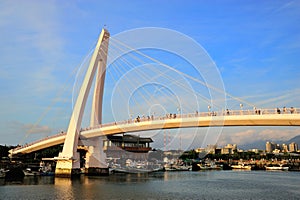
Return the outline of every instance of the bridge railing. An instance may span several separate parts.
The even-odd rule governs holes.
[[[290,107],[292,108],[286,108],[280,109],[276,108],[268,109],[262,109],[244,110],[243,109],[237,110],[231,110],[227,109],[222,111],[200,112],[191,113],[185,114],[175,114],[177,113],[171,114],[172,113],[165,115],[167,116],[149,116],[145,117],[145,116],[134,118],[136,119],[130,119],[122,121],[109,123],[98,125],[94,127],[89,127],[81,129],[81,131],[84,131],[99,128],[112,126],[117,125],[130,124],[149,121],[155,121],[171,119],[200,117],[217,116],[230,116],[251,115],[263,115],[284,114],[300,114],[300,108],[296,108]]]

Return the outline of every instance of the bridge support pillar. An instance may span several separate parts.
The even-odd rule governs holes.
[[[105,176],[109,175],[109,170],[106,161],[106,155],[103,150],[103,139],[107,137],[101,137],[97,138],[89,139],[89,143],[91,143],[92,144],[88,146],[88,150],[86,154],[85,167],[85,172],[87,175],[98,176]]]
[[[71,177],[75,175],[79,175],[80,173],[80,157],[79,153],[75,153],[77,154],[74,154],[74,158],[63,158],[60,156],[55,159],[57,159],[55,172],[55,176],[58,177],[67,177],[67,178]]]

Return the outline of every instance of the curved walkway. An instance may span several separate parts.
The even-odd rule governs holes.
[[[217,112],[205,112],[199,113],[197,112],[183,115],[175,114],[171,114],[161,117],[148,116],[146,117],[136,117],[138,118],[122,121],[99,125],[95,127],[88,127],[80,130],[80,139],[97,137],[107,135],[111,135],[130,132],[144,131],[149,130],[195,127],[226,126],[300,126],[300,109],[293,108],[293,110],[286,110],[283,112],[276,109],[234,110],[235,111],[228,110]],[[46,148],[60,144],[64,142],[67,133],[63,132],[58,134],[18,147],[10,151],[11,155],[21,153],[28,153]]]

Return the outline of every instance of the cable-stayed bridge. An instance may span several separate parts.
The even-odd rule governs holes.
[[[128,82],[129,88],[116,90],[116,93],[121,96],[127,93],[133,96],[138,84],[134,80],[140,78],[142,82],[151,78],[152,83],[159,86],[154,93],[160,93],[162,89],[166,89],[163,84],[170,84],[170,88],[175,85],[180,89],[190,93],[187,96],[195,94],[201,97],[208,106],[208,112],[195,112],[187,114],[182,113],[182,107],[177,113],[169,114],[162,116],[155,114],[151,114],[133,119],[118,121],[106,124],[102,123],[104,85],[107,68],[106,68],[109,57],[108,52],[109,40],[112,39],[108,31],[103,29],[100,35],[96,46],[91,57],[74,106],[67,131],[17,148],[11,151],[11,155],[29,153],[56,145],[60,144],[64,144],[62,152],[55,158],[57,162],[56,171],[56,176],[69,176],[74,173],[78,173],[80,166],[79,160],[80,160],[77,150],[78,145],[84,145],[88,147],[85,166],[92,174],[102,168],[106,168],[105,157],[102,139],[108,135],[122,134],[132,132],[137,132],[151,130],[196,127],[250,126],[300,126],[300,109],[291,107],[278,112],[278,109],[258,109],[248,102],[229,94],[225,92],[223,86],[220,88],[213,84],[209,84],[188,74],[184,73],[134,49],[129,49],[128,45],[116,40],[118,43],[122,44],[125,52],[133,51],[137,54],[142,55],[153,62],[162,66],[166,69],[180,74],[182,79],[170,76],[167,72],[161,71],[154,67],[151,68],[150,77],[146,75],[144,71],[148,69],[144,63],[142,69],[138,70],[139,76],[134,75]],[[226,96],[236,100],[240,103],[240,110],[230,110],[219,104],[220,99],[216,99],[216,103],[204,96],[199,90],[195,90],[187,84],[184,84],[185,79],[189,79],[200,84],[205,87],[218,93],[222,97]],[[87,128],[82,128],[82,122],[86,104],[94,82],[94,87],[91,111],[90,124]],[[149,103],[159,101],[159,98],[148,98],[149,91],[146,90],[137,94],[140,98]],[[176,104],[176,95],[171,92],[167,92],[167,96],[162,100]],[[124,67],[124,65],[131,66],[133,61],[123,60],[122,64],[115,61],[114,64]],[[122,82],[122,78],[123,70],[115,71],[121,78],[120,85],[128,85]],[[155,77],[162,77],[167,81],[160,85]],[[246,110],[243,106],[245,103],[255,108]],[[201,59],[207,67],[211,65],[207,62],[207,55],[205,59]],[[134,61],[141,61],[135,54]],[[134,100],[138,108],[140,100]],[[192,101],[190,97],[188,104]],[[118,54],[114,57],[121,57]],[[115,103],[116,106],[122,106]],[[212,111],[217,109],[221,111]],[[126,80],[130,79],[125,76]],[[209,93],[213,96],[213,92]]]

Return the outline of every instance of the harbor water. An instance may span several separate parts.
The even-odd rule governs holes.
[[[38,176],[36,177],[26,177],[20,181],[7,182],[3,179],[0,179],[0,199],[6,200],[13,199],[116,199],[300,199],[300,173],[288,171],[199,171],[197,172],[189,171],[183,172],[158,172],[146,174],[115,174],[105,177],[94,177],[82,176],[71,179]]]

